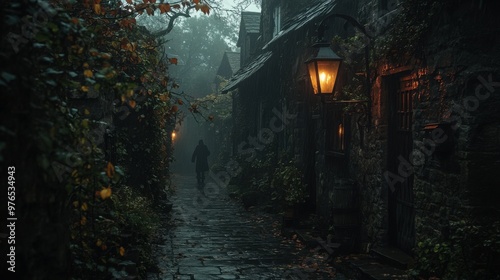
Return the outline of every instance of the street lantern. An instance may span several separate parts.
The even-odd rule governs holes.
[[[333,92],[338,74],[338,73],[342,60],[339,56],[332,51],[328,43],[323,42],[321,43],[317,43],[312,47],[318,48],[317,54],[306,61],[310,78],[314,92],[314,94],[324,95],[327,94],[333,94]]]

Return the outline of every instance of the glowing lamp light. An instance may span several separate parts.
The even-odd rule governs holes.
[[[313,89],[315,94],[333,94],[333,92],[338,74],[338,73],[342,60],[339,56],[332,51],[328,43],[318,43],[312,46],[318,49],[317,54],[306,61]]]
[[[176,138],[176,134],[174,130],[171,135],[172,140],[174,140]]]
[[[341,122],[338,126],[338,138],[340,143],[339,144],[340,147],[339,147],[342,152],[344,149],[344,128],[342,123]]]

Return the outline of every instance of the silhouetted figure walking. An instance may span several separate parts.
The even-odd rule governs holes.
[[[207,147],[208,146],[204,145],[203,140],[199,140],[199,144],[196,147],[194,152],[193,153],[192,158],[192,162],[196,162],[196,168],[197,178],[198,184],[204,184],[205,174],[204,176],[205,171],[209,171],[208,163],[207,159],[210,154],[210,152]]]

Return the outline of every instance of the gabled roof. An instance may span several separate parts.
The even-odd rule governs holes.
[[[228,79],[232,76],[239,70],[240,66],[240,53],[236,52],[225,52],[222,59],[217,71],[215,83],[221,82],[218,79],[219,76],[223,78]]]
[[[224,93],[234,89],[238,86],[239,83],[250,77],[260,69],[264,66],[264,64],[272,57],[272,51],[267,52],[262,54],[258,56],[247,65],[243,68],[237,71],[229,81],[227,85],[222,89],[222,93]]]
[[[258,12],[241,12],[241,17],[239,35],[237,46],[240,46],[241,41],[243,36],[247,34],[259,34],[260,30],[260,13]]]
[[[281,31],[259,51],[263,54],[256,57],[248,64],[233,75],[226,87],[222,89],[223,93],[234,89],[242,82],[250,77],[262,68],[272,55],[272,52],[269,47],[279,41],[293,33],[298,31],[301,28],[312,22],[320,22],[323,18],[334,10],[338,1],[339,0],[324,0],[310,6],[301,11],[293,17],[286,21]],[[242,30],[240,27],[240,35]]]
[[[225,55],[227,57],[229,64],[230,67],[233,74],[240,69],[240,53],[238,52],[226,52]]]
[[[322,19],[328,14],[336,7],[337,1],[335,0],[324,0],[326,1],[321,1],[316,4],[306,8],[298,13],[293,17],[289,19],[285,22],[281,31],[262,48],[266,49],[272,44],[284,37],[289,33],[297,30],[314,20],[319,22]]]

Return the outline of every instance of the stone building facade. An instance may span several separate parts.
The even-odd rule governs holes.
[[[280,148],[293,155],[297,165],[305,171],[304,181],[309,185],[310,206],[333,226],[337,240],[349,244],[352,250],[364,251],[374,246],[392,246],[414,256],[423,257],[419,249],[429,244],[455,244],[461,232],[476,228],[485,228],[498,222],[500,177],[496,174],[500,169],[500,49],[499,22],[493,12],[498,5],[495,1],[378,1],[370,0],[348,1],[293,1],[263,0],[262,7],[259,48],[252,60],[235,75],[224,90],[238,89],[236,104],[250,109],[234,125],[240,127],[249,126],[248,134],[232,143],[236,145],[248,137],[258,137],[277,111],[296,116],[287,123],[286,128],[275,133]],[[334,38],[332,48],[344,57],[335,91],[335,98],[327,97],[325,102],[313,95],[306,67],[304,63],[311,54],[318,23],[332,13],[348,15],[358,20],[369,36],[363,35],[340,18],[328,20],[327,38]],[[482,250],[468,252],[479,256],[490,249],[490,258],[498,260],[498,252],[485,245]],[[280,6],[280,31],[275,30],[276,6]],[[364,66],[364,48],[368,46],[368,74]],[[367,75],[370,84],[364,83]]]

